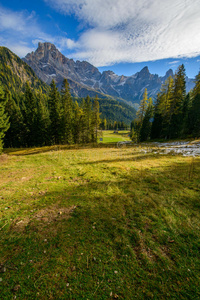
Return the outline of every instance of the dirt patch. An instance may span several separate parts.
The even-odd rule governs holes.
[[[76,206],[74,206],[66,208],[61,208],[57,206],[54,206],[49,208],[43,209],[37,212],[32,218],[33,219],[41,220],[42,221],[47,222],[51,223],[50,222],[60,219],[64,219],[69,218],[71,213],[76,209]]]
[[[0,163],[2,163],[7,162],[8,158],[9,157],[5,154],[1,154],[0,157]]]
[[[16,219],[13,221],[13,225],[11,227],[12,229],[17,230],[19,231],[24,230],[27,225],[32,223],[35,220],[39,221],[44,224],[45,223],[49,223],[64,219],[68,219],[73,211],[76,209],[76,206],[72,206],[67,208],[60,207],[55,205],[54,206],[48,207],[40,210],[36,212],[36,213],[29,217],[26,217],[22,219]]]

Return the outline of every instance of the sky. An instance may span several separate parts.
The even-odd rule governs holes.
[[[188,77],[193,78],[197,75],[200,69],[200,0],[194,0],[80,0],[36,0],[32,1],[24,0],[0,0],[0,46],[5,46],[22,58],[28,53],[37,49],[38,42],[52,42],[66,56],[75,60],[85,60],[98,67],[100,71],[111,70],[120,75],[125,75],[129,76],[141,70],[144,66],[148,66],[151,73],[163,76],[169,68],[177,70],[178,66],[183,63]]]

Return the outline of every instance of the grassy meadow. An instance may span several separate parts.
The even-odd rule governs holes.
[[[103,133],[102,134],[101,138],[103,138],[103,143],[114,143],[126,141],[131,141],[129,135],[130,131],[126,130],[120,130],[116,133],[115,134],[114,130],[105,130],[101,132]]]
[[[135,146],[119,149],[114,145],[100,145],[96,147],[86,147],[70,149],[64,147],[51,147],[31,149],[10,149],[0,157],[0,299],[200,299],[200,158],[164,155],[141,152],[142,146]]]

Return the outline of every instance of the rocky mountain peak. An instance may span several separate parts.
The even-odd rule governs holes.
[[[171,69],[167,71],[166,75],[163,77],[150,73],[148,67],[146,66],[139,72],[131,76],[120,76],[111,71],[104,71],[102,74],[97,68],[86,61],[75,61],[66,57],[57,49],[55,45],[47,42],[43,43],[38,43],[38,47],[36,51],[28,54],[23,60],[34,70],[38,77],[46,83],[50,84],[53,78],[56,83],[58,88],[61,88],[64,78],[68,79],[72,95],[80,97],[84,97],[88,95],[94,98],[96,94],[100,97],[106,97],[109,95],[112,97],[116,97],[133,102],[140,102],[142,97],[144,88],[147,88],[149,97],[150,96],[154,98],[169,75],[173,76],[173,72]]]
[[[141,75],[148,74],[150,73],[148,67],[146,66],[139,72]]]
[[[166,73],[165,77],[168,78],[169,76],[173,77],[174,76],[173,71],[172,69],[169,69]]]

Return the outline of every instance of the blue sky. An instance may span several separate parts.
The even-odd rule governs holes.
[[[180,64],[184,63],[187,75],[192,78],[200,71],[200,20],[199,16],[200,6],[199,0],[127,0],[34,0],[34,2],[25,0],[0,0],[0,45],[7,47],[22,58],[29,52],[36,50],[38,42],[52,42],[66,56],[75,60],[86,60],[101,70],[112,70],[118,74],[131,75],[141,70],[144,66],[148,66],[151,73],[162,75],[170,68],[175,71]]]

